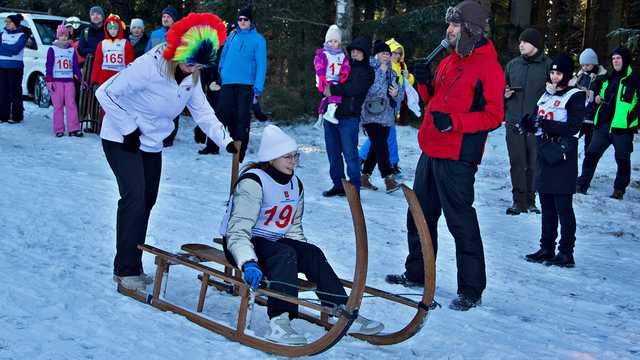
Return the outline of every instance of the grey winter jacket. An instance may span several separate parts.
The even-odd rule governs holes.
[[[390,127],[395,124],[397,104],[401,102],[404,96],[404,90],[399,84],[399,80],[396,73],[393,70],[390,63],[386,72],[382,70],[379,63],[375,58],[371,58],[370,64],[373,68],[375,73],[375,78],[373,83],[369,89],[362,108],[361,121],[362,124],[375,123]],[[367,111],[367,102],[382,98],[385,104],[384,111],[378,114],[373,114]],[[391,84],[395,84],[399,90],[398,95],[392,99],[388,94],[388,89]],[[393,99],[394,105],[390,100]]]
[[[533,57],[529,58],[522,56],[513,59],[506,65],[505,72],[506,85],[510,87],[521,87],[509,98],[505,99],[505,120],[508,125],[519,123],[525,114],[530,114],[537,109],[537,102],[545,91],[545,87],[552,60],[548,57],[540,49]]]
[[[586,73],[580,70],[569,83],[569,86],[574,86],[586,90],[586,94],[585,115],[584,122],[587,123],[593,124],[595,113],[595,97],[600,91],[601,86],[607,77],[607,71],[602,65],[597,65],[597,70],[589,73]]]

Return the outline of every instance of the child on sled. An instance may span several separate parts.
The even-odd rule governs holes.
[[[270,125],[264,129],[258,153],[258,162],[247,165],[243,170],[236,185],[221,228],[224,237],[227,256],[243,271],[244,280],[254,288],[258,287],[264,275],[271,281],[269,288],[297,298],[298,288],[284,284],[298,284],[298,272],[304,273],[308,280],[317,284],[318,296],[324,304],[345,305],[347,300],[346,292],[321,249],[307,242],[302,227],[304,200],[303,182],[293,173],[299,157],[296,141],[276,126]],[[298,312],[297,305],[270,297],[267,306],[267,311],[270,321],[267,339],[274,342],[290,345],[304,345],[309,341],[291,326],[290,320],[296,317]],[[351,327],[349,334],[376,334],[384,328],[382,323],[367,319],[359,315]]]

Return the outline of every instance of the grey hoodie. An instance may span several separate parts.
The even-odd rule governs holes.
[[[380,64],[373,56],[370,61],[370,64],[374,70],[375,76],[374,82],[369,89],[363,105],[361,120],[362,124],[375,123],[390,127],[395,124],[396,112],[396,108],[391,103],[388,93],[388,89],[391,84],[395,84],[399,90],[398,95],[394,98],[395,104],[399,104],[402,100],[404,96],[404,89],[399,84],[397,75],[393,70],[391,64],[389,64],[386,73],[381,69]],[[365,108],[368,101],[376,99],[384,99],[385,103],[385,110],[379,114],[370,114]]]

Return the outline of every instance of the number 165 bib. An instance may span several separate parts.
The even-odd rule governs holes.
[[[125,44],[126,40],[120,39],[115,41],[103,40],[102,45],[103,59],[102,66],[102,70],[107,70],[119,72],[125,69]]]

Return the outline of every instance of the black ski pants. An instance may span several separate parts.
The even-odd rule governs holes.
[[[0,121],[5,122],[12,120],[16,122],[19,122],[23,120],[22,83],[24,68],[0,68]]]
[[[631,154],[633,151],[633,140],[634,134],[630,132],[621,133],[617,132],[609,132],[608,126],[597,126],[594,131],[593,137],[586,154],[582,166],[582,172],[576,183],[585,189],[588,189],[595,173],[597,165],[600,159],[609,146],[613,145],[615,152],[615,158],[617,165],[617,170],[616,177],[614,181],[614,189],[618,190],[625,191],[630,182],[631,168]]]
[[[304,273],[308,280],[317,285],[317,290],[334,295],[317,294],[323,305],[329,306],[346,304],[347,295],[338,278],[321,249],[312,244],[286,238],[274,242],[260,237],[253,237],[251,241],[258,258],[258,262],[266,278],[275,283],[270,283],[269,288],[286,294],[292,297],[298,297],[298,273]],[[271,297],[269,297],[267,307],[268,317],[272,318],[288,312],[291,318],[296,317],[298,312],[297,305]]]
[[[542,229],[540,244],[541,248],[546,250],[555,251],[556,241],[558,234],[558,222],[560,222],[561,230],[561,237],[559,243],[559,251],[565,254],[573,254],[573,250],[575,245],[576,220],[572,204],[573,194],[549,194],[539,193],[541,207]]]
[[[525,208],[532,204],[523,203],[531,197],[531,194],[535,194],[535,186],[534,182],[536,166],[536,151],[537,153],[536,137],[532,134],[518,134],[511,125],[506,125],[506,141],[510,164],[510,172],[512,185],[513,201],[518,205]]]
[[[142,264],[142,251],[137,248],[139,244],[144,244],[151,210],[156,201],[159,187],[162,163],[161,153],[151,153],[140,151],[133,153],[124,150],[121,143],[102,140],[103,149],[107,160],[117,180],[120,196],[118,203],[116,229],[116,255],[114,261],[114,274],[118,276],[133,276],[138,275],[143,271]]]
[[[388,139],[390,131],[390,127],[375,123],[363,124],[363,126],[371,142],[371,147],[364,163],[362,172],[365,174],[371,175],[377,163],[379,172],[383,178],[393,173],[389,157]]]
[[[220,120],[227,128],[230,134],[233,139],[242,141],[239,157],[241,163],[245,156],[250,133],[251,108],[253,100],[253,85],[231,84],[221,86],[216,112]]]
[[[440,217],[443,212],[448,228],[455,240],[457,265],[458,293],[476,299],[480,298],[486,286],[485,264],[483,246],[476,212],[473,206],[475,175],[478,166],[468,162],[431,158],[423,153],[420,158],[416,169],[414,188],[427,222],[433,243],[434,250],[437,254],[437,241],[438,235],[437,224]],[[424,283],[423,260],[420,241],[416,226],[410,213],[408,211],[407,221],[409,253],[405,265],[407,278],[411,281],[419,283]]]

